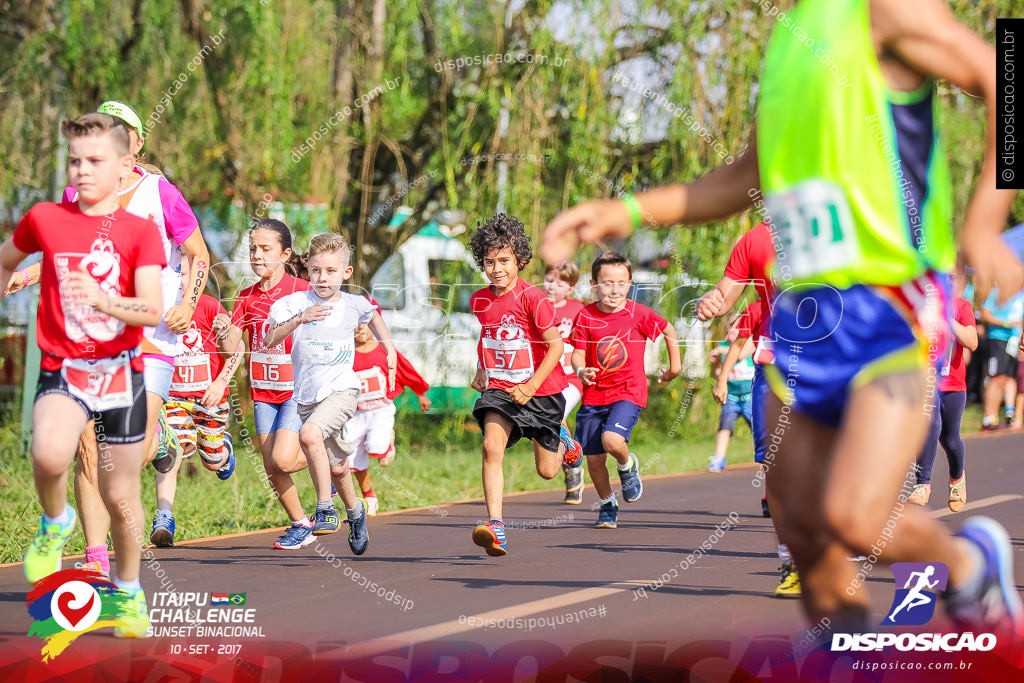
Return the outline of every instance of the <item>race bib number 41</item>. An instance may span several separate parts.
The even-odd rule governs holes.
[[[174,372],[172,377],[171,390],[178,392],[192,392],[205,391],[211,383],[211,372],[209,354],[199,354],[194,356],[180,355],[175,358]]]
[[[282,391],[293,391],[293,369],[290,354],[276,354],[252,353],[250,357],[250,383],[253,388],[265,390]]]
[[[524,337],[510,340],[503,340],[484,337],[482,343],[485,370],[488,378],[518,384],[531,378],[534,373],[534,368],[530,343]]]
[[[851,209],[844,190],[836,184],[822,180],[810,180],[793,187],[789,192],[766,196],[766,209],[772,220],[772,229],[780,242],[777,249],[778,266],[781,272],[787,272],[796,277],[808,277],[845,267],[856,260],[860,252]]]

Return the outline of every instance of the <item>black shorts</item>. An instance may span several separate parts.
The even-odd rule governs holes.
[[[1003,376],[1011,377],[1015,378],[1017,374],[1017,367],[1018,363],[1015,352],[1013,355],[1007,353],[1006,348],[1007,342],[994,339],[988,339],[988,361],[986,370],[988,377]]]
[[[473,415],[483,431],[486,414],[491,411],[499,413],[514,423],[506,448],[512,446],[522,438],[532,439],[545,449],[555,452],[559,449],[560,429],[565,407],[565,398],[559,393],[546,396],[535,396],[523,405],[516,403],[507,391],[500,389],[487,389],[474,404]]]
[[[95,421],[94,426],[97,442],[101,447],[104,442],[117,445],[136,443],[145,440],[147,421],[147,401],[142,372],[131,369],[131,376],[133,400],[132,406],[99,412],[94,412],[80,399],[71,394],[60,370],[51,371],[41,368],[40,371],[35,400],[49,394],[61,394],[69,397],[79,405],[90,419]]]

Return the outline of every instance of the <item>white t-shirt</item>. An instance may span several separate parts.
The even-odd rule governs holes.
[[[360,388],[360,381],[353,370],[354,352],[354,335],[357,325],[370,322],[376,309],[365,297],[342,292],[339,300],[327,303],[312,291],[294,292],[278,300],[270,307],[268,329],[274,325],[288,320],[316,304],[327,304],[332,310],[326,319],[308,323],[300,323],[292,333],[292,361],[294,369],[294,397],[297,403],[307,405],[319,403],[335,392]]]

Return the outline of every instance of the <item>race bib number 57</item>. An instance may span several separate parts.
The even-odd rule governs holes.
[[[788,192],[766,196],[766,209],[772,220],[772,228],[779,242],[776,246],[779,271],[796,277],[809,277],[848,266],[858,258],[860,251],[850,205],[843,189],[836,184],[822,180],[809,180],[794,187]]]
[[[534,368],[530,344],[524,337],[510,340],[503,340],[484,337],[482,341],[485,371],[489,379],[493,379],[515,383],[522,383],[534,375]]]

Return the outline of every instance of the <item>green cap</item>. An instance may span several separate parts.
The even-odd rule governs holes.
[[[138,113],[128,104],[118,101],[106,101],[99,106],[96,111],[105,114],[118,118],[132,128],[136,130],[140,138],[144,138],[144,132],[142,122]]]

